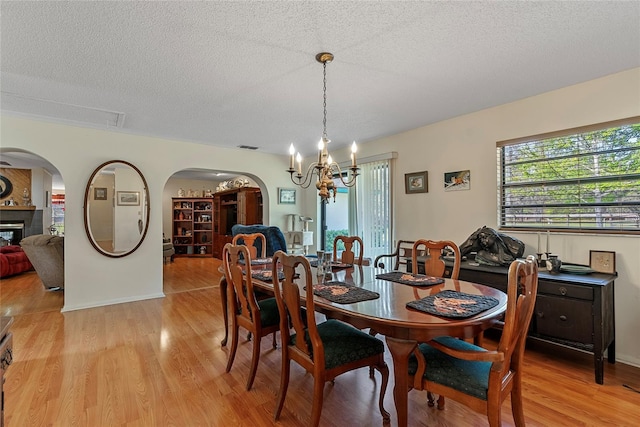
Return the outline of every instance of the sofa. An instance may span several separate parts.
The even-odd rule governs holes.
[[[3,278],[29,271],[33,269],[33,266],[21,247],[17,245],[0,246],[0,278]]]
[[[175,250],[170,238],[167,238],[163,237],[163,263],[166,264],[168,259],[171,262],[173,262],[173,258],[175,253]]]
[[[58,236],[46,235],[42,234],[29,236],[21,240],[20,244],[32,264],[43,284],[47,288],[51,290],[64,289],[64,237]]]

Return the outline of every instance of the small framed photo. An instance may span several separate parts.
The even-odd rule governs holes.
[[[94,200],[107,200],[107,188],[100,187],[96,187],[95,189],[94,187]]]
[[[470,174],[470,170],[465,170],[461,171],[449,172],[444,173],[444,187],[445,191],[450,191],[469,190],[471,181]]]
[[[615,255],[616,253],[612,251],[604,251],[590,250],[590,257],[589,264],[590,268],[597,272],[611,274],[617,274],[616,269]]]
[[[282,188],[278,188],[278,203],[281,204],[295,204],[296,202],[296,190],[294,189]]]
[[[428,192],[428,171],[423,171],[419,172],[409,173],[405,174],[405,194],[420,193],[424,193]]]
[[[140,192],[130,191],[117,191],[117,206],[136,206],[140,205]]]

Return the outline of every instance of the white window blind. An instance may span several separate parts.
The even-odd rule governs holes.
[[[356,222],[350,224],[356,227],[357,235],[362,237],[364,244],[364,256],[372,259],[381,254],[389,252],[391,235],[391,211],[390,160],[386,159],[360,164],[360,175],[355,190],[355,209],[350,209],[351,212],[355,212]]]
[[[501,228],[514,229],[545,229],[569,231],[590,231],[610,233],[640,233],[640,116],[628,119],[560,132],[498,143],[499,216]]]

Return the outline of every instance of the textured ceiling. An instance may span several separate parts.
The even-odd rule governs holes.
[[[36,116],[128,132],[230,147],[252,145],[265,152],[285,154],[291,141],[306,155],[313,151],[322,132],[322,66],[314,60],[316,52],[331,51],[336,58],[327,68],[328,135],[334,148],[357,140],[361,143],[453,117],[640,66],[640,1],[607,2],[603,1],[474,1],[371,2],[367,1],[174,2],[138,1],[5,1],[1,1],[1,84],[3,113]]]

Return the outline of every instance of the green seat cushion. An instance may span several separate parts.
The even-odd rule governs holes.
[[[331,319],[317,325],[318,332],[323,344],[325,355],[325,369],[329,369],[352,362],[370,357],[384,352],[384,343],[380,340],[349,325],[337,320]],[[291,336],[291,343],[295,346],[296,335]],[[310,347],[311,345],[308,336],[307,341]]]
[[[258,301],[258,305],[260,309],[260,318],[262,328],[279,324],[279,313],[277,305],[275,298],[269,298]]]
[[[489,372],[492,364],[488,362],[463,360],[447,355],[427,344],[420,344],[419,349],[426,361],[427,366],[424,378],[432,382],[444,385],[475,397],[486,400],[487,396]],[[439,337],[434,340],[448,347],[460,350],[487,351],[486,350],[462,340],[451,337]],[[417,370],[417,361],[413,355],[409,358],[409,374],[414,375]]]

